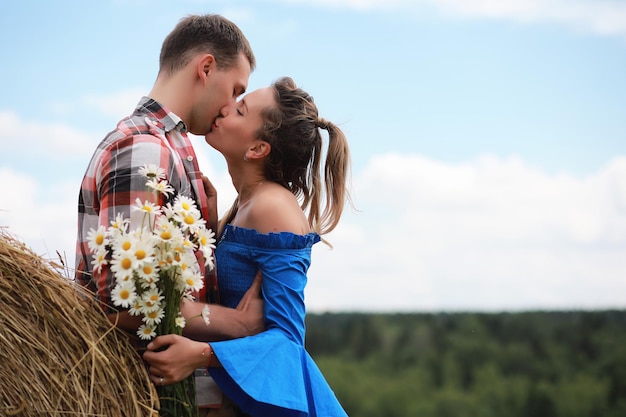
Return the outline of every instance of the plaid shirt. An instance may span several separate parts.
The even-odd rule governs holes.
[[[150,98],[143,97],[132,115],[120,121],[116,129],[109,133],[98,146],[88,166],[81,185],[78,208],[78,232],[76,252],[76,281],[96,293],[107,313],[115,312],[111,299],[111,292],[116,282],[108,266],[103,267],[98,273],[94,272],[87,236],[90,230],[101,226],[108,227],[119,212],[131,220],[129,231],[140,226],[143,214],[130,211],[137,198],[146,199],[146,179],[138,174],[139,168],[147,164],[154,164],[164,169],[167,179],[177,194],[184,195],[195,200],[205,220],[209,221],[207,201],[195,153],[186,133],[186,126],[180,118]],[[206,293],[216,294],[216,278],[206,270],[206,285],[199,295],[201,300],[207,300]]]

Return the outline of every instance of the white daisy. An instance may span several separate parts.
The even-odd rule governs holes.
[[[156,335],[155,327],[146,324],[142,324],[137,331],[137,335],[143,340],[149,340],[155,337]]]
[[[139,198],[137,198],[133,207],[132,205],[132,210],[142,212],[149,216],[149,221],[150,225],[152,224],[154,219],[156,215],[160,214],[160,206],[157,205],[147,200],[142,202]]]
[[[132,277],[134,270],[139,266],[136,258],[131,251],[120,251],[113,253],[112,258],[110,262],[111,270],[115,275],[118,280],[126,281],[128,277]]]
[[[99,273],[102,269],[102,267],[108,263],[107,256],[108,252],[106,248],[105,249],[104,247],[99,249],[93,253],[93,257],[92,264],[96,273]]]
[[[153,235],[149,233],[144,233],[138,236],[140,237],[133,243],[135,243],[131,249],[135,257],[140,264],[153,262],[155,254],[155,249],[154,247],[155,239]]]
[[[142,287],[145,288],[153,287],[159,280],[158,268],[156,262],[153,260],[149,262],[145,262],[134,272],[136,272]]]
[[[104,226],[100,225],[96,230],[92,229],[88,232],[87,236],[88,244],[89,249],[93,252],[99,251],[104,248],[108,243],[107,232]]]
[[[197,260],[193,252],[182,248],[177,248],[174,259],[174,265],[179,266],[184,273],[185,270],[194,268],[197,269]]]
[[[201,313],[202,318],[206,326],[209,326],[210,324],[210,308],[208,304],[206,305],[205,305]]]
[[[130,221],[129,219],[125,219],[122,213],[118,213],[113,221],[110,222],[109,233],[114,236],[122,233],[126,233]]]
[[[111,297],[113,302],[116,306],[120,306],[124,308],[128,308],[134,303],[136,295],[136,291],[134,285],[131,281],[122,283],[118,283],[113,289],[111,293]]]
[[[197,210],[189,210],[191,211],[176,213],[175,220],[180,224],[184,231],[188,231],[191,233],[195,233],[199,228],[204,228],[206,224],[205,220],[201,218],[201,213]]]
[[[166,170],[155,164],[145,164],[139,168],[138,173],[146,178],[155,178],[159,180],[165,179],[165,171]]]
[[[179,241],[183,239],[183,235],[181,230],[171,223],[164,217],[159,217],[156,222],[155,227],[155,236],[162,241],[170,243]]]
[[[186,324],[186,322],[185,318],[181,315],[180,314],[177,318],[176,316],[175,322],[176,326],[180,328],[184,328]]]
[[[205,266],[210,267],[208,268],[213,269],[214,265],[213,258],[213,252],[215,248],[215,234],[211,229],[200,228],[196,232],[197,241],[200,249],[203,253]]]
[[[140,297],[135,297],[135,300],[132,306],[129,308],[128,313],[133,316],[137,316],[141,314],[141,310],[142,306]]]
[[[165,315],[165,313],[163,309],[160,308],[153,311],[147,312],[144,316],[142,320],[148,325],[153,326],[155,326],[161,322]]]
[[[130,233],[124,233],[113,237],[111,241],[111,246],[114,253],[130,252],[136,245],[138,240],[138,231],[134,231]]]
[[[156,192],[167,196],[173,194],[175,191],[173,187],[165,180],[160,181],[156,178],[152,178],[146,182],[146,186],[150,189]]]
[[[145,292],[141,295],[142,303],[142,311],[144,315],[160,308],[161,304],[165,297],[163,296],[158,288],[150,288]]]
[[[182,272],[182,279],[185,285],[185,290],[192,291],[199,291],[204,285],[203,279],[202,275],[190,268],[188,268]]]
[[[193,210],[197,210],[196,207],[195,201],[191,198],[182,195],[178,195],[174,201],[173,210],[177,213],[185,213]]]

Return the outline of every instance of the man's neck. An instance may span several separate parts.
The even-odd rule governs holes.
[[[184,78],[174,75],[167,78],[159,76],[148,96],[156,101],[179,117],[187,124],[189,123],[192,101],[193,87],[184,82]]]

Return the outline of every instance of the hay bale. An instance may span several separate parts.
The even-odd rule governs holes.
[[[122,417],[158,415],[158,398],[139,356],[122,332],[114,328],[96,306],[92,297],[60,273],[61,267],[38,256],[16,239],[0,229],[0,416],[93,416]]]

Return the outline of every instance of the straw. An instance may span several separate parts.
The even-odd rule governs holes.
[[[0,416],[104,416],[109,417],[158,416],[158,398],[140,357],[124,334],[110,323],[89,293],[61,274],[61,266],[40,257],[4,229],[0,229]]]

